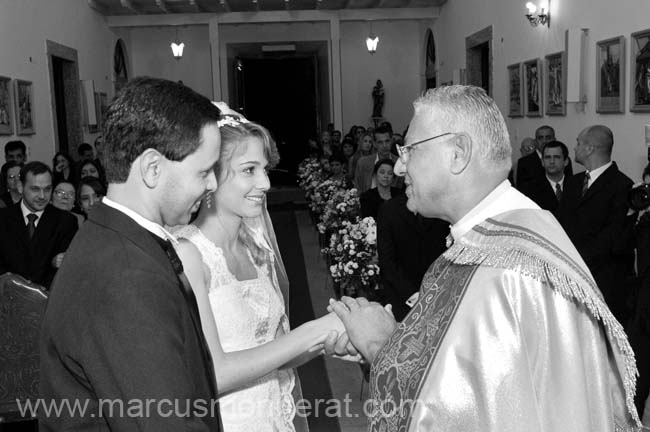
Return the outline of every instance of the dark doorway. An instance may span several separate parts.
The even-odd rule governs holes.
[[[60,151],[70,154],[70,150],[68,147],[68,132],[66,116],[65,97],[65,70],[70,62],[58,57],[52,56],[52,80],[54,97],[54,101],[56,117],[55,121],[57,125],[56,129],[59,146],[59,151]]]
[[[466,38],[466,71],[467,83],[473,85],[481,87],[486,91],[488,95],[492,95],[493,84],[492,83],[492,56],[491,52],[492,32],[492,27],[490,26]]]
[[[77,54],[76,50],[51,41],[47,40],[48,67],[50,76],[51,107],[53,115],[55,146],[56,150],[70,153],[76,153],[76,149],[82,142],[81,103]]]
[[[277,171],[272,172],[271,184],[295,185],[295,174],[298,163],[305,157],[307,139],[316,134],[318,122],[317,61],[315,56],[308,57],[294,57],[253,59],[239,58],[236,64],[237,105],[242,108],[247,117],[263,125],[269,129],[280,151],[281,160]]]

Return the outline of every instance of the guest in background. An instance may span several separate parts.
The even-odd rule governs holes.
[[[439,219],[427,218],[417,215],[407,208],[407,198],[405,194],[400,194],[381,205],[377,220],[377,242],[380,272],[380,283],[383,290],[385,304],[392,304],[392,312],[398,322],[403,320],[410,309],[406,302],[409,298],[418,291],[425,273],[430,266],[446,248],[446,238],[449,233],[449,223]]]
[[[524,194],[533,200],[543,209],[550,211],[555,214],[564,190],[565,180],[565,175],[564,171],[569,161],[567,145],[559,141],[551,141],[544,146],[542,164],[546,175],[542,178],[535,179],[525,184],[520,190]]]
[[[80,146],[79,144],[78,151],[79,159],[80,161],[93,160],[94,158],[94,152],[92,146],[89,144],[84,142]]]
[[[567,180],[558,211],[558,219],[571,240],[589,268],[608,306],[619,322],[626,323],[629,313],[626,302],[628,296],[624,284],[625,278],[631,273],[633,258],[632,246],[628,242],[633,223],[627,215],[629,208],[626,200],[633,183],[627,176],[618,170],[616,163],[610,160],[614,142],[613,133],[607,126],[596,125],[585,128],[580,132],[575,149],[575,160],[586,168],[586,171],[575,175]]]
[[[546,143],[556,140],[554,129],[551,126],[545,125],[538,128],[535,133],[535,151],[528,155],[520,158],[517,164],[516,180],[518,189],[525,187],[528,182],[538,179],[543,179],[546,174],[542,165],[542,151]],[[569,178],[573,173],[570,159],[565,171],[565,175]]]
[[[74,163],[71,157],[67,153],[61,152],[57,152],[54,157],[52,164],[54,176],[54,182],[55,184],[63,180],[71,182],[75,182],[73,169]]]
[[[52,173],[50,168],[41,162],[29,162],[20,171],[20,181],[22,185],[23,195],[21,201],[0,211],[0,270],[0,274],[7,272],[16,273],[36,283],[48,288],[56,271],[61,264],[64,254],[77,230],[77,222],[73,216],[50,205],[52,190]]]
[[[335,148],[339,148],[341,144],[342,135],[340,130],[333,130],[331,133],[331,140],[332,144]]]
[[[78,165],[79,169],[76,178],[81,179],[88,177],[92,177],[97,178],[106,188],[106,181],[104,171],[101,166],[92,160],[86,160]]]
[[[329,131],[327,130],[323,130],[320,135],[320,147],[325,155],[329,157],[330,156],[334,153],[335,149],[332,148],[331,143],[331,136]]]
[[[319,145],[317,140],[313,137],[309,137],[307,141],[307,143],[306,158],[310,158],[313,157],[319,159],[322,155],[322,150]]]
[[[402,193],[401,189],[397,188],[391,186],[394,176],[393,168],[395,163],[390,159],[381,159],[374,165],[373,174],[376,180],[376,187],[370,189],[360,195],[361,213],[362,217],[366,217],[371,216],[376,220],[380,209],[383,203]]]
[[[353,187],[352,182],[348,180],[346,175],[345,168],[347,162],[345,158],[342,153],[335,153],[329,157],[330,179],[336,181],[340,181],[344,184],[346,189],[349,189]]]
[[[346,177],[352,182],[354,174],[354,169],[353,165],[356,148],[352,139],[346,137],[341,145],[342,153],[346,160],[345,168],[346,172]]]
[[[99,179],[91,176],[86,176],[81,179],[78,185],[77,192],[77,201],[81,210],[86,218],[91,210],[98,204],[100,203],[102,198],[106,195],[106,188],[103,183],[101,183]]]
[[[73,211],[75,207],[76,190],[74,184],[65,180],[61,180],[55,184],[52,195],[52,205],[61,210],[69,212],[76,217],[79,228],[85,219],[84,216]]]
[[[351,174],[350,174],[353,179],[356,173],[356,169],[359,159],[366,156],[372,155],[374,152],[374,140],[370,134],[363,134],[361,139],[355,139],[356,145],[356,151],[352,158],[352,161],[350,165],[351,170]]]
[[[20,182],[20,171],[24,164],[10,161],[3,165],[1,171],[7,191],[0,196],[0,201],[4,202],[4,207],[8,207],[20,201],[22,196],[22,186]]]
[[[373,175],[373,170],[375,165],[379,160],[386,159],[391,159],[393,162],[397,160],[397,156],[391,154],[392,134],[391,130],[385,126],[379,126],[374,133],[374,146],[376,151],[376,155],[365,156],[359,159],[356,167],[354,181],[356,188],[362,193],[376,186]]]
[[[24,142],[20,140],[14,140],[6,142],[4,149],[6,162],[12,161],[20,164],[24,164],[27,160],[26,153],[26,146]]]

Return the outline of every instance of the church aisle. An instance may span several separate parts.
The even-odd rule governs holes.
[[[367,418],[362,407],[368,395],[368,383],[363,382],[362,373],[358,364],[325,357],[325,366],[333,400],[328,403],[328,407],[340,407],[338,420],[340,432],[358,432],[367,430]],[[332,281],[329,275],[318,244],[318,235],[312,223],[308,210],[298,210],[295,214],[300,236],[312,306],[316,316],[325,315],[329,299],[334,296]]]

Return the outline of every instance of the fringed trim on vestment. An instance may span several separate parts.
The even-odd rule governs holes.
[[[483,265],[491,267],[515,270],[542,282],[548,281],[553,288],[566,298],[584,305],[592,315],[603,323],[610,338],[615,339],[625,361],[625,374],[623,378],[626,397],[626,404],[630,415],[637,426],[642,427],[634,402],[636,379],[638,373],[633,352],[622,326],[614,317],[595,288],[593,281],[585,280],[582,285],[562,271],[554,264],[523,248],[512,245],[504,247],[502,242],[496,243],[492,246],[478,246],[470,244],[464,237],[442,254],[445,258],[456,264],[465,265]]]

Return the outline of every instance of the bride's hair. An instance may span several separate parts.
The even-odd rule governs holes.
[[[218,181],[232,174],[230,167],[232,159],[236,156],[245,152],[247,149],[245,141],[250,138],[257,138],[263,143],[264,155],[268,162],[268,169],[276,166],[279,161],[279,154],[276,146],[268,130],[262,126],[253,122],[229,121],[220,127],[221,139],[221,145],[220,156],[218,162],[215,166],[215,174]],[[246,223],[242,223],[239,233],[239,238],[242,243],[248,247],[255,262],[259,266],[269,262],[269,252],[263,248],[255,241],[250,228]]]

